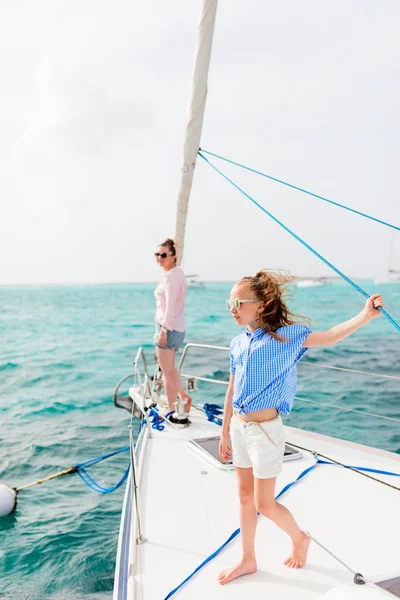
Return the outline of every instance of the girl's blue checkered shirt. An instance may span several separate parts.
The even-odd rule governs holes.
[[[264,409],[275,408],[283,415],[289,414],[292,408],[296,390],[297,376],[296,364],[306,352],[308,348],[303,348],[304,341],[311,332],[310,328],[301,324],[287,325],[277,330],[277,334],[286,341],[281,342],[274,339],[264,330],[260,328],[252,332],[247,331],[233,339],[230,345],[230,370],[235,376],[232,404],[235,411],[244,414]]]

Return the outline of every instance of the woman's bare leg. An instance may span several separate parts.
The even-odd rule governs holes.
[[[192,401],[189,395],[185,392],[178,372],[174,365],[175,361],[175,350],[171,349],[164,349],[156,347],[157,358],[163,374],[164,386],[168,401],[169,411],[176,409],[174,404],[178,394],[182,400],[186,402],[186,410],[189,412]]]
[[[175,405],[178,393],[178,388],[176,379],[174,362],[175,358],[175,351],[172,349],[163,349],[156,346],[156,353],[159,364],[163,374],[164,387],[168,402],[169,411],[175,410]]]
[[[175,367],[176,383],[178,391],[178,395],[180,396],[180,399],[186,403],[186,411],[189,412],[192,403],[192,399],[187,393],[183,387],[183,385],[178,372],[176,368]]]

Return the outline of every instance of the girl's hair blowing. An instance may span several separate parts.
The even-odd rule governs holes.
[[[260,323],[260,327],[266,331],[275,339],[279,341],[286,341],[275,332],[281,327],[294,324],[300,321],[309,322],[309,320],[295,314],[290,311],[286,303],[292,296],[292,291],[287,285],[293,281],[294,277],[279,271],[270,271],[265,269],[257,272],[255,276],[245,277],[238,281],[238,285],[247,285],[251,290],[259,301],[263,301],[264,305],[264,310],[259,314]]]

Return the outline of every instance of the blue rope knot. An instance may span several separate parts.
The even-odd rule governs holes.
[[[161,424],[164,419],[164,418],[159,415],[158,411],[153,408],[152,407],[149,411],[148,418],[152,428],[153,429],[160,431],[164,430],[165,426]]]
[[[205,403],[203,406],[204,411],[206,414],[208,421],[216,423],[218,425],[222,426],[222,419],[217,416],[223,414],[223,411],[219,405],[210,403]]]
[[[163,416],[160,416],[159,412],[155,409],[151,407],[148,414],[149,422],[152,424],[151,427],[156,430],[161,431],[165,429],[165,426],[161,424],[164,421],[172,414],[174,413],[174,411],[170,411]],[[146,419],[142,419],[142,424],[146,422]]]

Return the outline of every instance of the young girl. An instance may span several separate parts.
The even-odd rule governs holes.
[[[242,547],[242,559],[235,567],[221,571],[218,582],[223,585],[240,576],[256,572],[257,568],[254,545],[258,512],[270,519],[291,537],[293,546],[291,554],[284,563],[291,568],[300,568],[306,563],[310,537],[300,529],[289,510],[274,499],[276,478],[282,469],[285,444],[281,414],[286,415],[291,412],[296,388],[296,364],[311,346],[332,345],[348,336],[380,314],[378,307],[383,307],[382,297],[376,293],[368,299],[363,310],[355,317],[324,332],[312,332],[307,325],[297,323],[285,303],[285,284],[293,278],[266,271],[260,271],[253,277],[245,277],[233,286],[227,305],[238,326],[247,326],[246,331],[232,340],[230,347],[230,381],[225,401],[224,416],[219,451],[224,460],[232,459],[237,474],[240,503],[240,523]],[[232,447],[228,446],[230,436]]]

